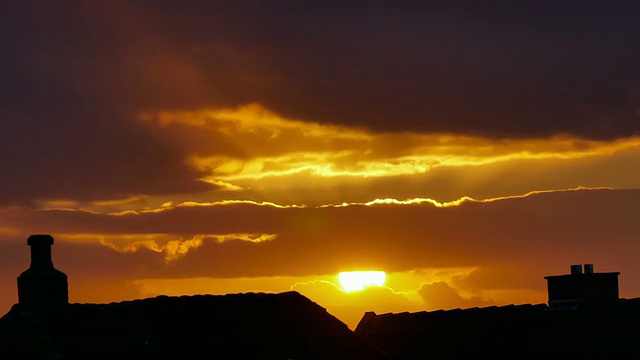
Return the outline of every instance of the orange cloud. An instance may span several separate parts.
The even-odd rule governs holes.
[[[480,307],[494,305],[494,301],[484,299],[478,296],[463,297],[457,290],[445,282],[435,282],[428,284],[423,284],[418,293],[422,298],[425,304],[426,309],[431,310],[446,309],[461,308]]]
[[[164,254],[164,258],[166,262],[174,261],[187,255],[189,251],[200,248],[207,239],[220,244],[229,241],[244,241],[252,243],[257,243],[274,240],[277,236],[274,234],[198,234],[189,239],[174,239],[173,235],[165,234],[111,234],[107,235],[103,234],[62,234],[61,238],[74,241],[98,241],[100,244],[118,252],[132,253],[136,252],[142,248],[155,252]]]
[[[497,139],[442,133],[394,132],[374,132],[361,128],[323,124],[297,119],[285,118],[256,103],[234,108],[205,109],[190,111],[145,112],[139,115],[149,129],[177,144],[186,163],[200,176],[199,180],[217,187],[217,191],[199,194],[179,195],[161,201],[198,202],[224,201],[229,197],[260,202],[317,206],[355,202],[363,203],[378,199],[431,199],[442,204],[466,198],[483,199],[517,195],[534,191],[590,187],[631,188],[639,186],[640,170],[640,137],[632,137],[609,140],[588,140],[566,135],[557,135],[549,138],[513,139]]]
[[[401,200],[392,198],[376,199],[365,202],[354,202],[348,203],[319,205],[317,208],[327,208],[357,206],[396,205],[411,205],[428,204],[439,208],[460,206],[467,202],[486,203],[502,200],[515,199],[523,198],[539,194],[563,192],[569,192],[591,190],[614,190],[611,188],[601,187],[597,188],[581,187],[583,186],[572,189],[563,189],[532,191],[525,194],[504,196],[484,199],[477,199],[467,196],[452,201],[442,202],[429,198],[414,198]],[[242,204],[271,207],[283,209],[288,208],[313,208],[314,206],[299,205],[293,204],[289,205],[270,202],[258,202],[250,200],[224,200],[213,202],[201,202],[191,201],[174,204],[170,202],[165,203],[157,208],[149,208],[138,211],[130,210],[123,211],[116,213],[108,213],[108,215],[118,216],[133,215],[137,215],[141,213],[157,213],[183,207],[212,207]],[[57,210],[74,211],[73,209],[46,209],[49,210]]]
[[[266,109],[258,104],[249,104],[233,109],[229,108],[217,109],[204,109],[195,111],[147,112],[140,114],[140,119],[144,121],[153,121],[158,123],[162,126],[167,126],[175,123],[216,130],[228,135],[249,134],[269,138],[276,138],[288,132],[293,132],[311,138],[324,139],[328,138],[359,139],[367,136],[359,131],[340,126],[322,125],[314,122],[286,119]]]
[[[141,177],[138,191],[130,191],[128,196],[86,202],[72,198],[44,198],[35,203],[42,209],[81,210],[88,212],[123,215],[166,210],[175,206],[243,201],[284,206],[316,206],[386,202],[400,203],[430,202],[436,206],[453,206],[458,202],[517,196],[531,192],[580,188],[635,188],[640,186],[640,137],[632,137],[613,140],[587,140],[569,136],[529,139],[496,139],[440,133],[394,132],[374,132],[361,128],[323,124],[279,116],[256,103],[236,108],[218,108],[184,111],[145,112],[140,115],[142,128],[155,138],[165,143],[188,170],[179,176],[172,174],[155,174],[154,178],[192,177],[190,181],[204,185],[192,191],[181,191],[146,194],[145,177]]]

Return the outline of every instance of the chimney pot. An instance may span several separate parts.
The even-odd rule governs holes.
[[[590,274],[594,273],[594,268],[593,264],[585,264],[584,267],[584,273],[586,274]]]
[[[30,235],[27,242],[28,246],[37,246],[48,245],[52,245],[54,244],[54,240],[52,236],[48,235]]]
[[[574,264],[576,265],[571,265],[571,274],[573,275],[582,274],[582,265],[580,264]]]

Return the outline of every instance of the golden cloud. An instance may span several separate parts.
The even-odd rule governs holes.
[[[198,234],[186,239],[180,238],[175,240],[175,235],[167,234],[63,234],[59,237],[66,240],[78,242],[93,242],[97,240],[100,244],[118,252],[131,253],[144,249],[163,254],[166,262],[171,262],[186,256],[189,251],[196,249],[203,245],[205,241],[212,241],[216,243],[222,243],[230,241],[244,241],[254,243],[259,243],[274,240],[277,235],[271,234],[234,233],[232,234]]]
[[[330,139],[360,139],[367,136],[364,132],[340,126],[330,126],[299,120],[285,119],[257,104],[249,104],[233,109],[206,109],[191,111],[147,112],[140,114],[140,119],[144,121],[153,121],[158,123],[162,126],[168,126],[172,124],[183,124],[217,131],[232,136],[243,134],[248,134],[271,139],[276,138],[288,132],[294,132],[307,138]]]
[[[317,208],[334,208],[354,206],[398,205],[417,205],[428,204],[440,208],[459,206],[467,202],[484,203],[488,203],[502,200],[517,199],[525,198],[539,194],[597,190],[612,190],[611,188],[605,187],[592,188],[586,187],[576,187],[578,188],[566,189],[546,190],[532,191],[525,194],[505,196],[481,199],[477,199],[466,196],[452,201],[442,202],[429,198],[394,199],[394,198],[375,199],[367,202],[344,202],[340,204],[328,204],[317,206]],[[174,204],[170,202],[162,204],[160,208],[151,208],[139,211],[130,211],[108,214],[117,216],[130,215],[137,215],[140,213],[157,213],[183,207],[208,207],[225,206],[242,204],[283,209],[290,208],[311,208],[311,206],[291,204],[293,205],[279,204],[272,202],[258,202],[250,200],[225,200],[213,202],[201,202],[191,201]]]
[[[140,115],[141,119],[181,144],[185,161],[202,175],[199,180],[218,186],[220,190],[215,194],[207,193],[221,200],[231,192],[235,197],[254,200],[263,199],[277,203],[317,205],[357,201],[362,202],[385,198],[430,199],[441,203],[470,198],[498,198],[536,191],[586,187],[610,187],[615,188],[640,186],[629,173],[640,152],[640,137],[611,140],[588,140],[566,135],[529,139],[496,139],[440,133],[390,132],[372,132],[365,129],[323,124],[296,119],[286,119],[255,103],[232,109],[204,109],[192,111],[146,112]],[[350,198],[339,199],[339,194],[347,194]],[[203,202],[194,195],[192,201]],[[381,197],[383,193],[395,195]]]
[[[70,199],[49,200],[39,203],[41,209],[75,210],[121,216],[164,211],[178,207],[223,205],[236,201],[280,207],[306,207],[339,206],[347,204],[402,204],[430,203],[438,207],[455,206],[467,201],[491,201],[535,192],[582,188],[640,188],[640,136],[608,141],[588,140],[567,136],[531,139],[494,139],[438,133],[412,133],[372,132],[365,129],[322,124],[296,119],[287,119],[254,103],[232,109],[205,109],[190,111],[163,111],[142,113],[140,117],[154,134],[169,142],[185,163],[193,169],[196,180],[214,185],[214,190],[197,192],[148,196],[134,193],[128,198],[83,203]]]

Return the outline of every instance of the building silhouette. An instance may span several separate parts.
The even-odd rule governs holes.
[[[583,267],[580,263],[576,265],[571,265],[571,273],[566,275],[550,276],[546,276],[548,288],[548,304],[551,309],[570,308],[575,308],[585,303],[591,303],[612,302],[619,299],[619,291],[618,280],[619,272],[595,273],[593,264],[585,264],[583,273]]]
[[[165,296],[106,304],[68,304],[67,276],[54,268],[51,258],[52,237],[48,235],[32,235],[27,242],[31,249],[31,266],[18,277],[18,302],[0,320],[0,360],[25,359],[193,359],[216,358],[257,359],[365,359],[369,360],[424,359],[640,359],[640,326],[640,298],[620,299],[618,293],[618,272],[596,273],[592,264],[572,265],[570,274],[546,276],[549,297],[548,304],[527,304],[446,310],[379,314],[367,311],[353,332],[323,308],[297,292],[183,296],[173,297]]]
[[[630,299],[620,299],[618,295],[618,273],[594,273],[592,264],[586,264],[583,273],[581,265],[572,265],[570,274],[546,277],[549,297],[547,304],[528,304],[405,313],[376,314],[372,312],[366,312],[354,332],[388,359],[466,359],[475,358],[510,359],[640,359],[640,348],[637,340],[640,336],[640,298]]]
[[[350,359],[375,360],[384,358],[359,338],[343,323],[317,304],[296,292],[286,292],[277,294],[255,293],[216,295],[201,295],[172,297],[166,296],[107,304],[68,304],[67,276],[54,268],[51,258],[52,237],[48,235],[35,235],[28,238],[28,244],[31,248],[31,267],[18,277],[19,300],[6,315],[0,318],[0,360],[31,359],[99,360],[104,359],[205,359],[222,358],[245,359]]]

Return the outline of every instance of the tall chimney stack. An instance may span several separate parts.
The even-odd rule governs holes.
[[[20,304],[26,304],[39,309],[49,309],[68,304],[68,287],[67,276],[60,271],[54,268],[51,256],[51,247],[54,243],[54,239],[49,235],[31,235],[28,239],[27,243],[31,248],[31,259],[30,268],[23,272],[17,279],[18,285],[18,295]]]

